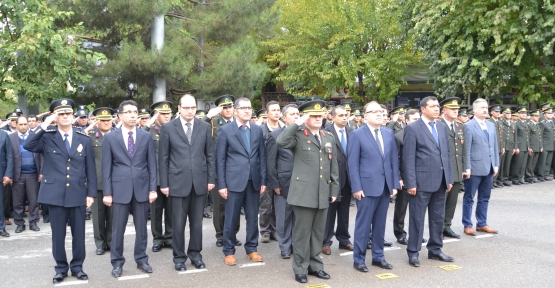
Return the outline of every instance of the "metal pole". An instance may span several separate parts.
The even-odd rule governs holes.
[[[162,49],[164,45],[164,15],[155,15],[153,21],[151,40],[151,47],[154,57],[158,57],[158,55]],[[166,100],[166,80],[155,76],[154,82],[153,97],[153,103]]]

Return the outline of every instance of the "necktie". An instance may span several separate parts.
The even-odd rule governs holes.
[[[68,133],[64,134],[64,143],[66,147],[67,152],[69,153],[70,151],[70,146],[69,142],[67,138],[68,138],[68,134],[66,134]]]
[[[347,153],[347,149],[345,136],[344,132],[346,132],[342,129],[340,130],[341,136],[341,140],[340,138],[341,144],[345,154]]]
[[[429,122],[428,124],[431,126],[432,130],[432,134],[435,140],[439,147],[440,145],[439,140],[436,128],[435,127],[435,122]]]
[[[379,129],[376,129],[374,130],[375,134],[375,139],[379,148],[379,150],[382,156],[383,156],[384,153],[383,152],[382,144],[380,139],[379,136],[378,131],[379,133]]]
[[[456,134],[454,127],[454,122],[453,124],[452,122],[451,127],[453,134]]]
[[[245,125],[241,125],[241,133],[243,137],[243,139],[245,143],[246,150],[250,153],[251,152],[250,143],[250,132],[247,126]]]
[[[189,143],[191,143],[191,138],[192,134],[191,127],[191,123],[186,123],[187,128],[186,133],[187,138]]]
[[[127,133],[129,134],[128,139],[128,153],[130,157],[133,157],[134,155],[134,151],[135,145],[133,137],[133,133],[134,132],[130,131]]]
[[[319,140],[318,134],[314,134],[314,136],[316,140],[316,142],[320,148],[321,144],[320,139]]]

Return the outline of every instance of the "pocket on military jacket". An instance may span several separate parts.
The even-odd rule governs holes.
[[[302,154],[303,160],[310,161],[314,161],[318,159],[318,149],[311,145],[303,145],[303,150]]]
[[[297,181],[305,182],[307,181],[308,173],[302,173],[300,174],[294,178]]]

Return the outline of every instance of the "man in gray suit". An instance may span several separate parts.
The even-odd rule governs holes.
[[[471,217],[472,215],[475,194],[478,193],[478,197],[476,211],[477,226],[476,230],[491,233],[496,233],[498,232],[487,225],[487,210],[492,187],[493,177],[498,174],[499,160],[499,155],[496,131],[496,126],[492,123],[485,120],[488,113],[488,103],[484,98],[479,98],[473,102],[473,110],[475,113],[475,117],[464,125],[464,132],[466,144],[465,149],[465,161],[467,179],[465,182],[465,191],[463,199],[463,211],[462,220],[465,234],[475,236]]]
[[[173,232],[172,242],[175,268],[178,271],[186,271],[185,262],[188,257],[197,269],[205,268],[201,253],[202,249],[202,224],[205,199],[208,191],[214,188],[216,179],[215,174],[215,163],[213,143],[209,124],[205,122],[195,118],[196,110],[196,100],[192,95],[186,94],[181,99],[178,107],[179,117],[163,125],[160,132],[159,149],[159,160],[160,190],[167,198],[169,195],[172,214]],[[190,222],[190,238],[187,253],[185,253],[185,227],[188,217]]]
[[[4,130],[0,130],[0,173],[3,177],[2,181],[2,185],[0,187],[0,236],[4,237],[8,237],[11,235],[5,231],[6,220],[4,217],[4,207],[3,203],[4,191],[4,187],[12,182],[13,172],[13,153],[8,135]]]
[[[409,236],[407,250],[410,266],[419,267],[420,263],[418,258],[422,243],[426,210],[428,210],[429,230],[429,239],[427,244],[428,258],[447,262],[451,262],[455,259],[442,253],[443,240],[442,235],[444,222],[446,191],[448,194],[453,185],[452,163],[449,142],[449,132],[446,124],[438,120],[440,104],[435,96],[428,96],[421,100],[420,107],[422,114],[422,118],[408,125],[404,131],[403,161],[405,174],[404,183],[409,195]]]

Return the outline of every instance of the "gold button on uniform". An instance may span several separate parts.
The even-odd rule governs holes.
[[[67,170],[70,170],[70,167],[67,167]]]
[[[67,178],[70,178],[70,175],[67,175]]]
[[[320,178],[323,178],[322,174],[321,176],[320,174]]]
[[[65,185],[68,187],[71,185],[68,183]]]

